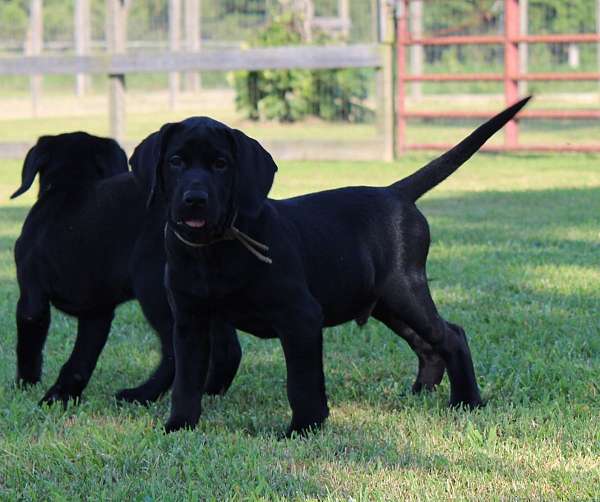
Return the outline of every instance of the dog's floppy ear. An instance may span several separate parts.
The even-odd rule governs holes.
[[[168,138],[178,123],[169,123],[162,126],[160,130],[151,134],[142,141],[135,149],[129,161],[134,175],[141,183],[143,187],[149,190],[147,202],[147,207],[151,206],[155,197],[157,190],[163,191],[163,182],[161,170],[161,166],[163,162]]]
[[[233,129],[232,134],[234,142],[237,167],[236,193],[236,203],[238,211],[249,218],[257,218],[262,207],[272,186],[277,167],[270,154],[261,146],[259,142],[247,136],[241,131]]]
[[[38,143],[29,150],[24,161],[22,172],[22,182],[20,187],[12,194],[10,198],[13,199],[21,195],[29,189],[41,167],[48,159],[48,154],[42,151],[41,143],[45,137],[38,139]]]

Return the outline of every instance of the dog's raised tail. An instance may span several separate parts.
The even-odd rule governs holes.
[[[392,187],[399,191],[403,197],[414,202],[427,192],[443,181],[453,173],[475,153],[479,150],[484,143],[516,115],[532,97],[528,96],[509,107],[480,126],[467,137],[447,152],[432,161],[414,173],[393,184]]]

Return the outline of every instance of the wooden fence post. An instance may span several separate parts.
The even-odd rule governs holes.
[[[519,35],[528,35],[528,0],[519,0],[520,31]],[[519,56],[519,72],[523,75],[528,72],[528,46],[527,42],[522,42],[518,44]],[[519,93],[522,96],[527,95],[528,85],[527,81],[519,81],[518,85]]]
[[[169,48],[171,52],[177,52],[180,50],[181,36],[181,0],[169,0],[168,18],[169,20]],[[180,87],[180,74],[177,72],[169,72],[169,105],[171,109],[174,109],[176,105],[177,97]]]
[[[201,44],[201,33],[200,29],[201,9],[200,0],[185,0],[185,26],[186,48],[187,52],[198,52]],[[193,92],[198,92],[201,86],[201,78],[199,72],[188,72],[186,75],[186,90]]]
[[[26,55],[31,56],[39,55],[42,51],[43,45],[43,5],[42,0],[30,0],[29,25],[26,47]],[[32,113],[34,117],[38,117],[42,87],[42,75],[33,75],[30,79],[30,86],[32,102]]]
[[[380,16],[379,11],[380,7],[379,4],[379,0],[370,0],[371,4],[370,3],[371,13],[371,33],[372,39],[378,42],[382,42],[382,38],[380,36],[380,30],[379,23]]]
[[[600,0],[597,0],[596,5],[596,34],[600,36]],[[600,44],[599,42],[596,46],[597,56],[597,66],[596,71],[600,73]],[[600,91],[600,80],[598,81],[599,89]]]
[[[421,38],[423,33],[423,0],[411,0],[410,5],[410,29],[411,37],[415,39]],[[414,75],[423,75],[423,56],[424,50],[422,45],[411,45],[410,49],[411,57],[411,73]],[[411,85],[411,91],[413,99],[420,99],[422,96],[422,86],[421,82],[413,82]]]
[[[402,154],[406,147],[406,83],[405,79],[406,75],[406,43],[409,37],[408,25],[407,18],[409,6],[409,0],[399,0],[397,4],[396,21],[396,39],[395,43],[396,49],[396,94],[395,98],[396,122],[396,155],[398,156]]]
[[[75,0],[74,11],[74,27],[75,49],[78,56],[89,55],[91,33],[90,20],[90,5],[89,0]],[[82,97],[85,93],[89,84],[89,77],[85,74],[76,74],[76,85],[75,92],[78,97]]]
[[[344,41],[349,41],[351,24],[350,25],[351,20],[349,0],[338,0],[338,16],[342,21],[343,25],[341,30]]]
[[[504,18],[505,22],[504,37],[504,90],[506,106],[514,103],[518,98],[518,81],[516,77],[519,71],[519,63],[518,44],[514,40],[519,34],[519,0],[505,0],[504,5]],[[505,127],[505,146],[508,148],[516,147],[518,143],[518,123],[513,119]]]
[[[379,121],[381,133],[383,137],[383,160],[389,162],[394,160],[395,156],[395,131],[394,108],[394,38],[395,34],[394,25],[394,13],[393,8],[385,3],[385,0],[378,0],[376,15],[382,14],[379,18],[378,41],[380,45],[382,53],[382,65],[377,71],[377,87],[379,114]]]
[[[312,42],[313,32],[313,25],[315,14],[315,10],[313,0],[305,0],[304,9],[304,41],[308,42]]]
[[[126,8],[124,0],[106,0],[106,30],[107,48],[110,55],[125,53],[126,47]],[[110,132],[111,136],[121,143],[125,139],[125,74],[111,74],[109,77],[109,110]]]

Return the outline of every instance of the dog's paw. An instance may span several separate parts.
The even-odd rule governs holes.
[[[123,389],[116,393],[115,397],[118,403],[133,403],[142,405],[147,406],[156,401],[160,396],[160,394],[152,393],[142,390],[138,388],[133,388],[129,389]]]
[[[204,390],[204,394],[211,396],[221,396],[225,394],[230,384],[223,384],[222,382],[208,381]]]
[[[171,417],[167,422],[164,427],[164,432],[168,434],[169,433],[176,432],[183,429],[191,430],[195,428],[197,420],[193,420],[180,417]]]
[[[314,423],[310,425],[306,426],[294,426],[290,425],[287,430],[285,434],[280,439],[304,439],[319,432],[323,427],[324,421],[323,421],[319,423]]]
[[[417,378],[413,384],[411,390],[413,394],[417,395],[421,393],[424,389],[424,387],[423,383],[419,380]]]
[[[412,393],[416,395],[420,394],[424,392],[431,392],[435,391],[441,380],[426,380],[416,379],[411,389]],[[443,372],[442,375],[443,377]]]
[[[449,405],[450,408],[459,409],[476,410],[474,409],[484,407],[487,403],[478,396],[476,396],[468,399],[460,398],[451,398]]]
[[[327,417],[329,416],[329,411],[326,407],[319,415],[318,418],[310,420],[298,421],[292,420],[292,422],[288,428],[285,435],[286,438],[302,437],[306,437],[319,431],[323,426]]]
[[[419,358],[419,365],[417,377],[412,387],[413,394],[418,394],[424,391],[433,391],[441,382],[444,376],[446,368],[445,364],[442,358],[436,354],[422,354]]]
[[[25,362],[19,361],[17,364],[15,379],[18,386],[24,388],[37,384],[41,381],[42,367],[42,358],[40,357],[30,359]]]
[[[44,396],[39,402],[38,405],[41,406],[46,405],[51,406],[55,404],[61,404],[64,409],[66,409],[68,405],[69,401],[73,401],[76,405],[80,399],[80,394],[77,394],[69,392],[65,389],[58,385],[55,385],[49,389]]]
[[[444,374],[442,369],[441,378],[425,379],[417,378],[412,386],[411,390],[413,394],[417,395],[426,392],[432,392],[436,390],[441,381]]]
[[[42,380],[38,377],[28,377],[17,375],[15,382],[17,388],[24,390],[34,386]]]

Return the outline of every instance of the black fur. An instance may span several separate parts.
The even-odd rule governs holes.
[[[167,432],[196,425],[200,415],[203,383],[206,378],[211,341],[206,327],[211,320],[226,320],[245,331],[264,338],[280,338],[287,364],[287,391],[293,415],[287,435],[320,426],[328,415],[322,360],[322,328],[354,320],[363,324],[372,314],[409,343],[419,358],[419,370],[413,390],[436,387],[447,369],[451,385],[450,405],[476,407],[482,403],[464,329],[441,318],[431,298],[426,275],[426,262],[430,241],[428,223],[413,202],[452,173],[527,103],[525,99],[488,121],[459,145],[404,180],[387,187],[349,187],[280,200],[266,199],[277,166],[257,142],[222,124],[206,118],[192,118],[168,127],[169,135],[156,134],[137,148],[141,153],[159,142],[161,155],[156,158],[155,184],[167,199],[169,228],[166,234],[167,261],[166,284],[175,319],[176,375],[173,388],[171,415],[166,425]],[[239,241],[224,239],[230,222],[257,241],[268,244],[272,265],[258,260]]]
[[[61,402],[79,398],[91,376],[108,335],[115,308],[124,302],[137,297],[147,319],[159,335],[162,348],[162,361],[147,382],[136,388],[122,390],[116,396],[125,401],[149,402],[155,400],[170,387],[174,374],[172,339],[172,317],[166,297],[163,280],[165,259],[163,238],[165,208],[156,203],[149,214],[145,209],[146,193],[128,170],[126,155],[115,141],[78,132],[44,137],[28,152],[23,168],[22,185],[12,197],[20,195],[30,187],[37,173],[41,176],[39,198],[30,210],[14,250],[20,295],[17,307],[17,381],[26,385],[40,381],[42,366],[42,352],[50,322],[50,304],[79,320],[77,337],[72,354],[61,370],[58,379],[41,400],[46,403]],[[236,372],[242,354],[233,328],[214,326],[220,335],[216,341],[212,377],[205,390],[212,393],[225,392]]]

